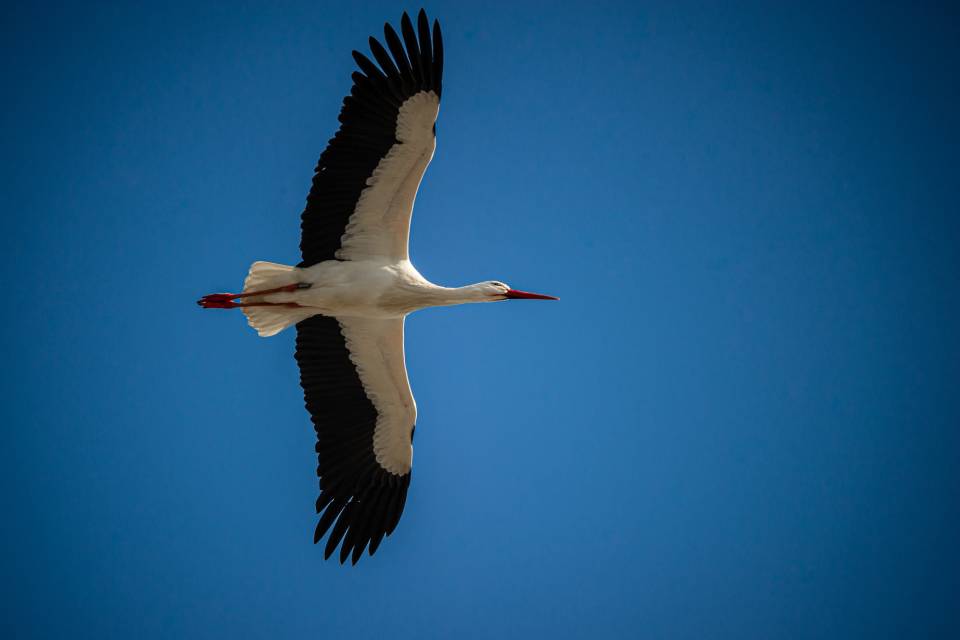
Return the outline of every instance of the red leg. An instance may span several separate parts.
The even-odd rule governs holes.
[[[239,307],[269,306],[278,306],[292,308],[299,308],[303,306],[299,304],[292,302],[282,303],[260,302],[256,302],[252,303],[234,303]]]
[[[249,297],[266,295],[274,293],[291,292],[301,289],[309,288],[309,283],[296,283],[268,290],[254,291],[239,294],[225,293],[209,294],[197,301],[197,304],[204,308],[235,308],[241,306],[268,306],[270,305],[301,306],[295,303],[255,303],[248,305],[244,305],[233,302],[235,300]]]
[[[228,299],[210,299],[210,296],[206,296],[197,303],[204,308],[219,308],[228,309],[259,306],[278,306],[292,308],[298,308],[303,306],[293,302],[283,303],[262,302],[246,303],[238,303]]]
[[[259,291],[252,291],[235,295],[234,298],[237,299],[254,296],[264,295],[283,292],[292,292],[302,288],[309,288],[309,284],[294,283],[292,284],[272,289]]]

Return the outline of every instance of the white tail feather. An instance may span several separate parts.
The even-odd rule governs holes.
[[[264,261],[257,261],[251,265],[244,283],[243,292],[272,289],[297,282],[295,274],[296,267]]]
[[[284,329],[315,314],[314,310],[277,306],[244,306],[242,309],[247,318],[249,325],[256,330],[261,337],[267,337],[275,335]],[[262,261],[252,263],[244,283],[243,293],[273,289],[298,282],[296,275],[297,267]],[[244,300],[246,302],[257,302],[259,297]]]

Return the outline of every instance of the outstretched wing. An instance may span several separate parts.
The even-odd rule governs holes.
[[[339,118],[342,125],[319,159],[306,207],[301,217],[301,268],[331,259],[352,260],[368,257],[386,257],[395,260],[406,259],[411,214],[418,187],[435,149],[435,122],[439,108],[443,60],[442,40],[439,24],[434,20],[432,34],[425,12],[420,10],[416,30],[406,12],[401,19],[401,38],[388,23],[384,28],[386,50],[373,36],[368,41],[377,65],[358,51],[352,52],[361,72],[354,72],[351,93],[344,99]]]
[[[318,315],[297,324],[296,358],[299,365],[306,403],[317,433],[318,472],[321,492],[316,505],[320,518],[313,538],[316,543],[330,530],[324,554],[327,559],[340,544],[340,563],[352,554],[352,562],[356,563],[368,545],[372,556],[384,537],[394,530],[402,513],[410,481],[413,432],[416,420],[416,407],[406,375],[403,344],[404,319],[336,318]]]

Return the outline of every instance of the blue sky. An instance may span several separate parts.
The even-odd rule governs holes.
[[[376,555],[351,568],[325,561],[311,540],[316,492],[314,439],[297,382],[291,333],[259,340],[237,313],[203,312],[193,304],[200,293],[237,289],[253,259],[297,263],[298,221],[315,161],[332,132],[353,64],[348,53],[409,7],[390,3],[216,3],[18,6],[3,22],[2,259],[6,299],[2,412],[4,637],[170,638],[259,637],[852,638],[959,636],[960,440],[957,176],[960,20],[937,5],[818,3],[786,8],[760,3],[432,3],[426,9],[444,25],[446,64],[438,150],[418,198],[412,238],[413,261],[429,279],[453,286],[490,278],[562,297],[559,303],[509,303],[420,311],[407,322],[408,368],[420,410],[412,488],[402,522]]]

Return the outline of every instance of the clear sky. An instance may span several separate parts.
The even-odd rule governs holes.
[[[428,13],[442,21],[447,57],[437,153],[418,197],[412,236],[413,261],[427,278],[451,286],[489,279],[562,297],[559,303],[514,302],[418,312],[407,323],[408,370],[420,409],[412,487],[403,520],[375,557],[342,568],[311,543],[317,490],[313,431],[304,410],[290,332],[260,340],[236,312],[201,311],[193,302],[202,293],[237,289],[254,259],[297,263],[298,221],[316,159],[331,135],[353,65],[349,52],[413,5],[377,2],[30,4],[6,10],[2,28],[2,261],[4,277],[2,495],[3,638],[849,638],[960,637],[960,341],[958,337],[960,29],[957,13],[910,3],[688,4],[671,1],[638,3],[430,3]]]

